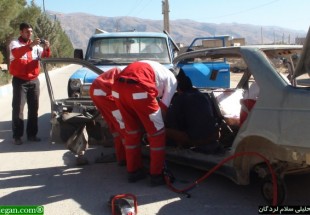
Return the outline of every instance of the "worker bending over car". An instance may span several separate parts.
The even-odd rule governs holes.
[[[141,150],[141,140],[145,130],[150,147],[150,185],[155,186],[164,184],[164,179],[162,173],[164,165],[165,155],[165,131],[163,115],[164,115],[176,90],[177,82],[173,73],[158,62],[150,61],[138,61],[130,64],[122,71],[116,79],[112,88],[115,101],[122,115],[125,126],[125,147],[127,163],[128,182],[132,183],[147,177],[143,169]]]
[[[212,102],[211,99],[192,86],[192,83],[189,77],[185,75],[184,71],[180,69],[177,79],[178,82],[177,93],[173,99],[169,108],[168,109],[166,117],[166,132],[168,144],[184,148],[192,148],[197,151],[209,154],[217,153],[220,148],[218,141],[219,136],[219,132],[213,112]]]
[[[95,79],[90,88],[90,95],[96,107],[98,108],[108,125],[113,137],[114,145],[116,156],[117,161],[120,166],[124,166],[126,163],[126,159],[124,147],[124,124],[119,110],[116,105],[113,97],[111,91],[113,83],[115,78],[121,71],[119,68],[115,67],[103,73]],[[103,156],[95,160],[96,162],[105,163],[114,161],[111,160],[111,156]]]

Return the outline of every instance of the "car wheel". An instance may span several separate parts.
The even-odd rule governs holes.
[[[273,193],[274,189],[271,177],[267,177],[269,178],[264,179],[262,183],[261,190],[262,194],[264,198],[267,202],[268,204],[272,205],[273,201]],[[284,181],[280,179],[278,179],[277,182],[277,205],[280,205],[285,201],[286,197],[286,187]]]

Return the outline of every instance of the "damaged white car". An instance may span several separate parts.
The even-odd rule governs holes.
[[[191,166],[205,170],[209,170],[213,167],[221,163],[220,168],[216,171],[241,185],[247,185],[250,181],[250,173],[255,172],[260,177],[264,179],[262,185],[262,192],[266,200],[271,203],[274,199],[273,178],[271,173],[277,176],[277,202],[282,203],[285,198],[285,187],[283,179],[285,175],[300,172],[308,172],[310,168],[310,148],[308,144],[309,139],[307,130],[310,117],[310,103],[309,99],[310,93],[310,83],[306,66],[300,66],[305,61],[302,52],[302,46],[290,45],[267,45],[263,46],[248,46],[208,49],[190,52],[180,55],[174,61],[174,65],[182,67],[188,63],[214,62],[225,58],[232,68],[239,67],[244,72],[231,74],[230,79],[230,88],[220,89],[198,88],[213,100],[214,108],[221,131],[220,143],[226,151],[219,155],[207,155],[195,152],[190,149],[184,150],[171,147],[167,147],[167,159],[182,164]],[[210,71],[209,78],[216,81],[216,75],[218,71]]]

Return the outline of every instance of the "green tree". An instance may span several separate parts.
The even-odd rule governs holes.
[[[35,4],[34,0],[31,1],[30,5],[27,5],[26,0],[0,0],[0,17],[2,21],[0,31],[0,51],[4,57],[4,61],[8,63],[9,57],[9,44],[13,38],[17,38],[19,35],[19,24],[22,22],[26,22],[32,25],[34,29],[34,37],[37,37],[46,39],[50,41],[52,52],[52,57],[67,57],[72,56],[73,51],[73,47],[71,42],[69,38],[63,30],[60,25],[59,21],[51,19],[48,15],[42,12],[40,8]]]
[[[23,22],[26,22],[32,25],[32,26],[36,26],[37,20],[40,15],[42,12],[40,8],[35,4],[33,0],[32,1],[30,5],[31,6],[26,5],[16,18],[16,19],[11,22],[11,26],[15,29],[15,36],[19,36],[19,24]]]
[[[50,42],[53,56],[54,56],[53,48],[54,44],[57,40],[57,33],[56,31],[54,22],[51,21],[45,13],[43,13],[38,17],[36,26],[34,27],[35,37],[36,37],[47,40]]]
[[[35,4],[34,0],[30,1],[32,2],[28,6],[26,0],[0,0],[0,18],[1,22],[0,35],[0,63],[4,62],[9,65],[9,45],[11,41],[19,36],[19,24],[23,22],[27,22],[33,26],[34,34],[34,38],[38,37],[43,38],[49,40],[51,47],[52,53],[52,57],[72,57],[73,53],[73,47],[71,42],[68,36],[61,27],[60,22],[55,19],[54,17],[50,17],[46,14],[42,12],[40,8]]]
[[[26,1],[24,0],[1,0],[0,3],[0,18],[1,22],[0,35],[0,41],[2,41],[6,39],[7,35],[9,35],[13,33],[15,29],[11,26],[11,23],[13,19],[14,21],[19,14],[24,8],[26,4]]]
[[[56,40],[53,45],[52,50],[55,54],[55,56],[60,57],[73,57],[73,46],[70,39],[63,29],[62,29],[59,21],[56,21],[55,24],[55,32],[57,32],[57,35]]]
[[[8,56],[7,47],[9,43],[13,37],[16,31],[16,26],[12,25],[14,22],[26,5],[26,0],[1,0],[0,3],[0,18],[1,22],[0,35],[0,51],[4,57],[4,61],[8,62]]]
[[[62,42],[61,47],[58,48],[58,50],[61,50],[59,54],[60,54],[61,57],[73,57],[73,55],[74,49],[71,41],[67,34],[61,29],[60,36],[59,34],[59,39],[63,41]]]
[[[35,33],[36,31],[38,37],[41,38],[47,39],[50,43],[51,45],[52,57],[67,57],[72,56],[73,51],[73,47],[71,42],[69,38],[66,33],[65,33],[61,27],[60,22],[56,20],[52,20],[45,14],[41,14],[38,19],[37,21],[37,25],[35,28]]]

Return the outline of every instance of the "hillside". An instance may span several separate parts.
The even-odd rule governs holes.
[[[268,44],[275,42],[278,43],[284,42],[293,44],[296,37],[304,37],[306,32],[283,28],[275,26],[261,26],[244,24],[232,23],[215,24],[211,23],[203,23],[185,19],[181,20],[174,20],[170,21],[170,27],[171,35],[175,41],[187,45],[196,37],[218,35],[230,35],[235,38],[244,37],[247,44],[257,44],[262,42]],[[132,17],[112,17],[98,16],[82,13],[74,13],[66,14],[49,11],[48,14],[54,14],[53,17],[60,21],[63,28],[69,36],[75,48],[79,48],[86,49],[88,39],[94,32],[96,28],[99,28],[110,32],[117,31],[126,31],[135,29],[137,31],[147,31],[162,32],[163,26],[162,20],[155,20],[143,19]]]

